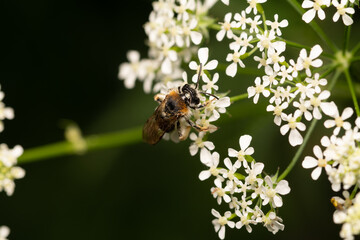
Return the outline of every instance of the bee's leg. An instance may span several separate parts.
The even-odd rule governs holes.
[[[189,119],[186,118],[186,122],[190,124],[189,125],[199,131],[199,132],[203,131],[207,131],[210,129],[207,127],[203,127],[196,124]]]
[[[185,122],[180,122],[180,119],[177,123],[177,128],[178,132],[179,140],[184,141],[182,140],[186,140],[189,135],[191,128],[191,126],[187,126],[186,127]]]
[[[154,97],[154,100],[160,103],[165,99],[166,95],[161,93],[158,94],[157,93]]]

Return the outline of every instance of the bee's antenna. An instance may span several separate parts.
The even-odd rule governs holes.
[[[197,83],[196,84],[195,89],[198,89],[199,85],[199,83],[202,71],[202,63],[200,63],[198,75]]]
[[[204,92],[200,92],[198,93],[202,94],[214,97],[214,99],[215,97],[218,101],[219,99],[220,98],[215,95],[210,93]]]

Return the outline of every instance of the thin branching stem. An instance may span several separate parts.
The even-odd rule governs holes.
[[[284,171],[279,177],[277,181],[279,181],[285,178],[291,171],[300,158],[306,145],[312,134],[315,128],[317,121],[316,119],[313,119],[307,132],[304,138],[303,142],[300,146],[290,163]],[[330,90],[333,88],[337,80],[340,75],[341,71],[339,70],[337,70],[334,75],[328,88]]]
[[[356,95],[352,80],[350,74],[349,70],[348,68],[344,70],[344,72],[348,85],[351,95],[357,116],[360,116],[360,111],[359,106]]]

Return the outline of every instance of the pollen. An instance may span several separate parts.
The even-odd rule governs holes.
[[[209,171],[210,171],[210,173],[214,176],[218,176],[219,172],[219,171],[216,167],[212,166]]]
[[[231,27],[230,23],[226,22],[224,23],[222,24],[224,25],[222,25],[225,30],[228,31],[232,28]]]
[[[220,217],[218,221],[220,225],[224,226],[225,225],[226,225],[228,221],[226,217]]]
[[[318,166],[321,167],[325,167],[327,165],[327,161],[324,159],[319,159],[318,162]]]
[[[269,198],[273,198],[275,196],[276,192],[274,189],[271,188],[266,190],[266,194]]]
[[[337,127],[342,127],[344,122],[341,117],[336,117],[335,119],[335,123]]]

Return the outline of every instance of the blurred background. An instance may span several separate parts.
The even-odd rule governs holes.
[[[85,135],[107,133],[143,125],[157,104],[153,100],[153,96],[144,94],[140,83],[135,89],[127,90],[117,78],[119,64],[126,61],[126,52],[131,49],[139,50],[143,58],[147,56],[147,48],[144,43],[146,36],[142,27],[152,9],[150,0],[125,1],[79,0],[0,0],[0,18],[2,42],[0,72],[1,90],[5,92],[5,104],[15,109],[15,120],[5,120],[5,130],[1,135],[1,141],[12,147],[18,143],[27,149],[65,139],[61,121],[67,118],[77,123]],[[154,147],[140,142],[124,148],[115,148],[92,152],[79,156],[65,156],[22,165],[26,172],[26,178],[17,181],[14,196],[8,197],[2,192],[0,196],[1,208],[0,225],[8,225],[11,229],[10,239],[63,239],[219,239],[211,223],[213,217],[209,211],[213,208],[223,212],[211,195],[212,180],[201,182],[197,176],[204,168],[197,157],[191,157],[188,152],[189,140],[178,144],[162,141]],[[260,225],[254,227],[250,235],[245,229],[237,230],[226,228],[226,239],[339,239],[340,225],[333,224],[332,215],[334,209],[329,200],[334,195],[324,174],[315,183],[310,176],[311,170],[302,169],[300,160],[288,177],[292,193],[283,197],[284,204],[279,213],[285,224],[285,231],[273,235]],[[265,163],[265,171],[270,174],[284,170],[297,149],[291,148],[286,137],[281,136],[278,127],[274,125],[272,115],[265,111],[266,103],[263,99],[255,106],[251,100],[243,100],[228,108],[230,115],[224,115],[217,124],[220,129],[210,136],[222,159],[227,155],[227,147],[238,148],[238,138],[246,133],[253,136],[252,145],[255,149],[255,160]],[[310,46],[320,43],[328,51],[326,47],[286,1],[268,1],[264,6],[268,19],[272,20],[275,13],[289,20],[289,27],[283,30],[283,37]],[[229,80],[222,71],[220,75],[220,89],[224,91],[231,90],[230,96],[244,93],[256,76],[241,76]],[[319,23],[328,35],[341,47],[343,34],[343,24],[330,21],[335,10],[332,6],[327,12],[327,20]],[[332,98],[342,107],[352,106],[345,80],[341,77]],[[211,58],[226,59],[227,47],[216,42],[212,31],[212,40],[207,43],[211,53]],[[324,134],[330,135],[319,123],[317,128],[303,155],[312,155],[312,148]],[[359,40],[359,14],[357,9],[350,48]],[[222,20],[224,13],[230,10],[219,3],[211,14]],[[233,1],[231,10],[245,8],[244,1]],[[288,47],[287,57],[295,58],[300,50]],[[351,68],[352,76],[359,76],[359,67]],[[252,67],[252,60],[244,62]]]

